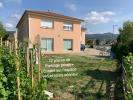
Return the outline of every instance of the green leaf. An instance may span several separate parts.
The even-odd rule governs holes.
[[[0,88],[4,87],[2,86],[2,82],[0,82]]]
[[[2,82],[7,82],[7,78],[5,77],[4,76],[2,80],[4,81]]]
[[[0,90],[0,92],[3,96],[7,96],[8,94],[5,90],[4,88]]]
[[[0,72],[3,72],[4,70],[4,69],[1,65],[0,67]]]

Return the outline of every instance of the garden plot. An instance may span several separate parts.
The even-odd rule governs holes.
[[[45,55],[42,59],[41,71],[43,72],[46,70],[45,65],[46,64],[51,64],[49,61],[49,59],[55,59],[59,58],[64,59],[70,59],[70,61],[68,62],[58,62],[58,64],[66,63],[73,64],[74,68],[76,68],[76,71],[73,72],[78,74],[74,76],[60,77],[43,77],[46,78],[48,82],[47,85],[47,90],[55,94],[53,100],[74,100],[77,98],[79,98],[85,100],[95,100],[100,99],[105,100],[107,99],[106,92],[107,82],[110,81],[115,81],[116,79],[117,74],[115,71],[117,67],[117,63],[115,60],[95,58],[87,57],[83,56],[71,55]],[[57,74],[57,72],[53,73],[56,74]],[[63,73],[65,72],[61,72],[59,73]]]

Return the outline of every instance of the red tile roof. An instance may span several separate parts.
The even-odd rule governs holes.
[[[37,11],[29,10],[28,12],[39,14],[42,14],[50,16],[58,17],[68,19],[77,20],[82,21],[84,20],[76,18],[68,16],[67,16],[53,12],[49,11]]]
[[[49,17],[53,17],[57,18],[70,20],[79,21],[81,22],[84,21],[84,20],[73,17],[67,16],[53,12],[49,11],[38,11],[30,10],[26,10],[22,16],[20,20],[17,25],[17,27],[23,17],[26,13],[31,13],[36,14],[45,15]]]

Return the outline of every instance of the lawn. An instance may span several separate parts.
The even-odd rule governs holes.
[[[42,62],[41,71],[44,71],[45,69],[45,64],[49,63],[49,59],[59,57],[63,59],[64,58],[70,58],[70,63],[74,64],[74,65],[77,69],[78,76],[65,77],[47,78],[48,83],[47,88],[47,90],[52,92],[54,93],[54,97],[53,100],[107,100],[106,91],[107,82],[116,80],[116,75],[117,75],[115,71],[117,67],[117,63],[115,60],[111,60],[107,58],[103,59],[96,57],[98,58],[93,57],[89,57],[73,55],[44,55],[46,56],[42,57]]]

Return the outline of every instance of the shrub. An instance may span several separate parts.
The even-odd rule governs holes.
[[[130,52],[133,53],[133,22],[128,21],[123,24],[123,28],[120,28],[119,30],[120,34],[117,39],[117,43],[113,45],[112,46],[111,50],[115,53],[117,58],[121,60],[123,56],[127,56]]]
[[[126,93],[126,99],[128,100],[132,100],[133,96],[133,89],[132,91],[133,83],[133,54],[130,53],[129,55],[124,58],[124,64],[126,72],[126,78],[127,80],[125,84],[126,86],[126,90],[127,88]]]

